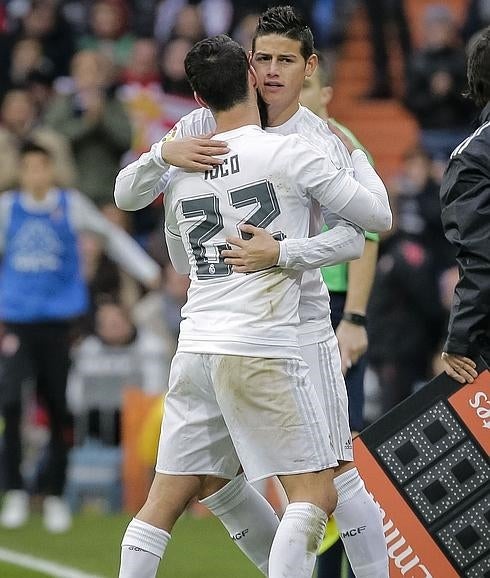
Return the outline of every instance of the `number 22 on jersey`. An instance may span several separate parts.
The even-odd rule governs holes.
[[[181,207],[184,218],[201,219],[187,231],[187,236],[196,261],[198,280],[229,276],[232,272],[232,266],[225,264],[221,254],[224,249],[231,249],[230,245],[224,242],[220,243],[214,243],[210,240],[217,235],[224,227],[222,214],[220,210],[220,200],[214,193],[198,198],[189,198],[181,200]],[[265,228],[281,213],[273,185],[268,180],[263,180],[234,189],[228,190],[228,199],[231,206],[238,209],[246,206],[253,205],[253,209],[239,224],[248,224],[258,227]],[[239,230],[240,236],[244,239],[249,239],[250,235]],[[284,235],[280,232],[273,234],[277,240],[283,239]]]

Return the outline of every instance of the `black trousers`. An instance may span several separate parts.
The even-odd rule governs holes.
[[[2,340],[0,368],[0,408],[5,421],[4,442],[4,468],[6,489],[23,489],[23,482],[20,468],[22,460],[21,426],[22,410],[22,384],[28,377],[35,381],[38,396],[49,416],[50,438],[46,458],[38,480],[39,492],[51,495],[61,495],[64,489],[70,433],[70,418],[66,402],[66,388],[70,359],[70,325],[67,321],[50,323],[6,324],[6,331]]]

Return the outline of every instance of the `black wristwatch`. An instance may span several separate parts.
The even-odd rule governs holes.
[[[344,312],[342,318],[342,319],[351,323],[359,326],[366,327],[367,320],[366,316],[361,314],[350,312]]]

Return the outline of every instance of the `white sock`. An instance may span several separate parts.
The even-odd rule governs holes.
[[[218,517],[236,544],[263,574],[267,576],[269,555],[276,531],[279,525],[279,520],[275,512],[267,500],[252,486],[246,482],[244,475],[240,475],[233,479],[222,489],[201,501],[214,515]]]
[[[134,518],[129,524],[123,537],[121,548],[121,563],[120,567],[119,578],[155,578],[160,560],[162,558],[170,538],[170,534],[164,530],[151,525],[143,521]]]
[[[353,468],[334,478],[334,482],[338,495],[337,507],[333,513],[348,558],[356,578],[389,578],[389,564],[381,514],[380,510],[367,491],[357,469]]]
[[[320,508],[310,503],[302,502],[296,502],[288,505],[281,521],[272,545],[269,563],[269,578],[311,578],[314,570],[317,552],[319,546],[324,535],[327,518],[327,514]]]

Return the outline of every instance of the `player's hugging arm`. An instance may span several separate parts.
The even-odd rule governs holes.
[[[168,253],[172,264],[177,273],[184,275],[188,275],[190,272],[190,267],[189,258],[178,227],[175,211],[175,209],[172,204],[171,191],[167,191],[165,198],[165,237]]]
[[[180,120],[161,140],[153,144],[149,152],[143,154],[135,161],[120,171],[116,179],[114,195],[116,205],[121,209],[131,211],[140,209],[148,205],[164,191],[168,180],[168,169],[173,166],[192,171],[203,171],[212,169],[215,165],[223,163],[217,157],[229,152],[226,143],[212,138],[213,134],[211,130],[214,126],[214,121],[210,112],[199,108]]]
[[[114,197],[116,206],[122,210],[133,211],[143,208],[151,204],[165,187],[167,171],[171,165],[164,162],[161,155],[162,140],[152,145],[150,151],[141,155],[138,159],[121,170],[117,176],[115,182]]]
[[[293,239],[287,238],[279,242],[279,255],[277,265],[282,267],[301,271],[305,270],[334,265],[360,258],[363,252],[365,243],[364,230],[350,222],[332,215],[332,219],[327,223],[329,230],[309,238],[299,239]]]
[[[301,190],[315,198],[323,207],[362,228],[372,232],[384,232],[390,230],[392,223],[392,216],[387,191],[381,179],[369,162],[365,153],[359,149],[352,150],[351,156],[355,172],[355,180],[346,170],[335,167],[332,161],[300,140],[297,144],[295,156],[297,160],[295,170],[299,176],[298,184]]]

